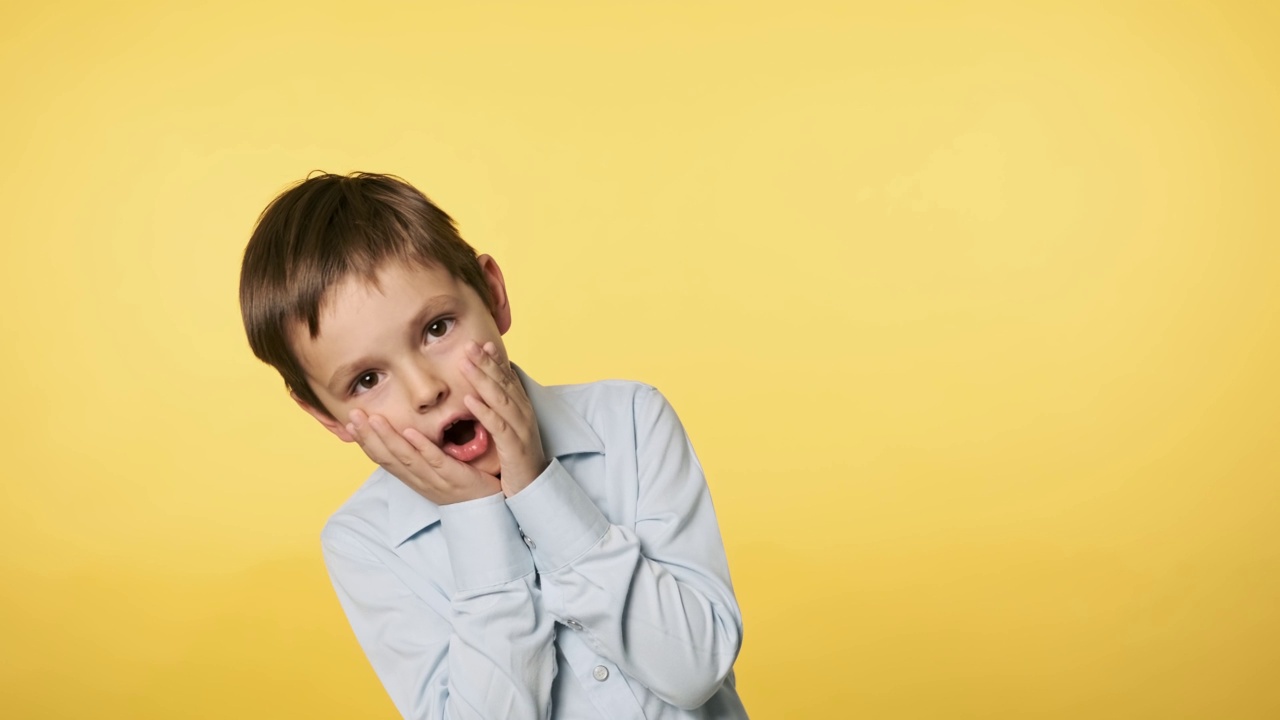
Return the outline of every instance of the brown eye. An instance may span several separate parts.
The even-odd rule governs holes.
[[[379,380],[377,373],[370,372],[362,375],[357,379],[355,385],[357,389],[364,390],[368,390],[375,386]]]
[[[435,341],[447,335],[454,325],[456,321],[451,318],[446,318],[434,321],[428,325],[425,331],[426,339],[429,342]]]

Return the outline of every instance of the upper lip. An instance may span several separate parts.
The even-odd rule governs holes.
[[[443,438],[445,433],[452,425],[461,420],[475,420],[474,416],[464,410],[459,410],[447,416],[438,426],[437,430],[433,439],[433,443],[438,447],[443,443]]]

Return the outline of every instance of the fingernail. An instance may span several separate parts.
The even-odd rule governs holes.
[[[347,423],[346,428],[350,434],[354,435],[356,431],[355,430],[355,426],[351,423]]]

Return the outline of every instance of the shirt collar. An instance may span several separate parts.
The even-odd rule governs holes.
[[[548,458],[558,458],[581,453],[604,453],[604,445],[583,416],[551,390],[536,383],[521,369],[513,364],[516,373],[529,398],[538,421],[543,448]],[[393,546],[398,546],[440,519],[439,507],[381,468],[385,476],[389,516],[388,539]]]

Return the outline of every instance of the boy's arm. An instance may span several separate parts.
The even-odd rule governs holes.
[[[645,387],[635,399],[639,492],[635,529],[611,524],[558,460],[553,462],[537,481],[506,500],[523,532],[533,542],[533,557],[540,574],[543,603],[548,613],[580,633],[589,646],[669,703],[686,709],[701,706],[715,693],[732,668],[742,641],[741,615],[732,590],[723,545],[702,470],[673,408],[655,389]]]
[[[407,718],[487,719],[491,718],[549,718],[551,684],[555,675],[554,622],[539,602],[534,563],[501,494],[440,507],[441,524],[457,589],[451,599],[440,586],[410,568],[386,547],[362,538],[361,527],[331,521],[322,535],[325,560],[339,600],[364,651],[400,713]]]

